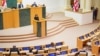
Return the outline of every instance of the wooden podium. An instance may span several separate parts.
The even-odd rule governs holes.
[[[44,19],[37,21],[38,20],[33,20],[33,33],[35,33],[37,37],[45,37],[47,34],[47,25],[45,24],[47,24],[45,19]]]

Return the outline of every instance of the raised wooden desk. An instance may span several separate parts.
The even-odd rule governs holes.
[[[95,42],[96,41],[92,42],[92,54],[96,55],[94,56],[99,56],[100,51],[100,43],[99,44],[99,45],[96,45]],[[99,43],[100,41],[99,39]]]
[[[11,28],[15,28],[23,26],[25,26],[33,24],[33,21],[32,20],[34,19],[34,15],[37,14],[39,18],[39,19],[43,18],[44,15],[45,15],[46,18],[46,15],[44,14],[42,13],[46,10],[45,9],[44,7],[31,7],[31,8],[17,9],[13,9],[7,10],[3,12],[0,12],[0,29],[6,29]]]

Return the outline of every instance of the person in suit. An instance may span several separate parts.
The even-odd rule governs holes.
[[[38,7],[35,1],[31,6],[32,7]]]
[[[34,20],[39,20],[39,18],[37,14],[35,14]]]
[[[21,1],[19,5],[18,3],[18,8],[23,8],[24,7]]]
[[[53,42],[51,42],[51,47],[54,47],[55,49],[55,43]]]
[[[32,53],[33,48],[29,48],[29,52]]]
[[[15,44],[12,49],[11,47],[10,50],[10,54],[8,55],[11,55],[11,52],[17,52],[19,56],[20,54],[18,48],[16,48]]]
[[[96,20],[97,20],[98,8],[97,8],[93,10],[93,19]]]

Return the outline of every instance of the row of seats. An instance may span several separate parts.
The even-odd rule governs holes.
[[[89,37],[91,37],[97,35],[98,35],[98,33],[100,30],[100,26],[97,27],[97,28],[89,33],[86,34],[79,37],[79,39],[83,40]]]
[[[49,43],[51,44],[40,45],[34,46],[22,47],[18,47],[19,50],[29,50],[31,48],[39,50],[42,50],[44,48],[48,48],[52,47],[53,44]],[[64,42],[63,41],[61,42],[54,43],[54,46],[59,46],[64,45]],[[9,48],[0,48],[0,51],[9,51],[11,49]]]
[[[77,48],[74,48],[69,51],[71,53],[68,53],[68,50],[63,50],[59,52],[59,54],[57,54],[57,52],[56,51],[52,51],[48,53],[41,53],[35,54],[27,52],[25,53],[20,53],[25,55],[24,56],[26,55],[31,56],[56,56],[57,55],[57,56],[62,55],[68,55],[75,56],[75,53],[79,51],[78,50]],[[12,52],[11,56],[18,56],[17,52]],[[2,53],[6,56],[10,54],[8,53]],[[2,54],[1,51],[0,53]],[[2,56],[1,54],[0,56]],[[22,54],[21,56],[23,56]]]
[[[47,43],[45,46],[47,45],[48,46],[42,49],[41,50],[40,46],[36,46],[38,47],[34,46],[35,49],[32,50],[32,52],[29,52],[29,49],[30,47],[21,47],[23,48],[19,47],[17,48],[21,49],[23,50],[20,50],[20,54],[23,55],[27,55],[31,56],[29,55],[35,56],[33,55],[37,56],[43,56],[48,55],[49,56],[53,56],[57,55],[57,50],[59,51],[59,55],[68,55],[69,53],[73,53],[78,51],[78,49],[77,48],[69,49],[68,50],[68,46],[64,45],[64,42],[57,42],[56,44],[55,42],[55,47],[50,47]],[[0,53],[6,56],[7,55],[9,54],[9,50],[10,49],[6,48],[8,51],[4,51],[4,48],[0,48],[1,53],[0,51]],[[13,53],[12,56],[13,54],[16,55],[14,54],[19,55],[17,53],[13,52],[11,53]],[[34,51],[35,53],[37,49],[38,51],[38,53],[34,54]],[[60,50],[58,50],[59,48]],[[32,48],[32,45],[31,47]],[[40,55],[40,54],[41,54],[42,55]],[[0,56],[1,56],[1,55],[0,54]]]
[[[99,40],[99,36],[98,35],[100,35],[100,25],[97,28],[92,31],[84,35],[80,36],[77,38],[77,47],[78,49],[83,49],[83,48],[86,48],[86,50],[89,50],[92,51],[92,54],[95,54],[93,53],[93,47],[95,47],[93,46],[95,44],[95,45],[100,45],[100,40]],[[95,43],[93,44],[93,43]]]

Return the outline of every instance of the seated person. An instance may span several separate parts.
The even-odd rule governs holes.
[[[32,7],[37,7],[37,5],[35,1],[31,6]]]
[[[60,55],[60,53],[61,49],[56,49],[56,54],[59,55]]]
[[[34,20],[39,20],[39,18],[37,14],[35,14]]]
[[[13,48],[10,49],[10,54],[11,56],[11,52],[17,52],[19,56],[19,53],[20,55],[18,48],[17,49],[15,45],[14,44]]]
[[[43,4],[43,7],[45,7],[45,4]]]
[[[55,43],[53,42],[51,42],[51,47],[54,47],[55,49]]]
[[[33,48],[31,48],[30,47],[29,52],[32,53]]]
[[[21,1],[19,5],[18,3],[18,8],[23,8],[23,5]]]
[[[84,48],[80,50],[74,55],[77,56],[81,53],[79,52],[85,52],[86,54],[86,56],[88,56],[88,51],[87,53],[86,48]]]

